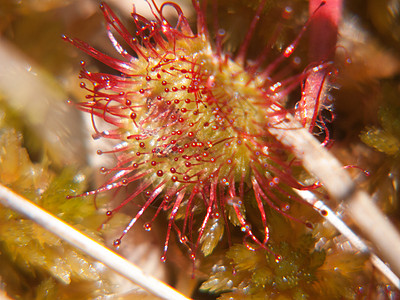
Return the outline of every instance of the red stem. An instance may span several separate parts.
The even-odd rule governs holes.
[[[315,66],[325,62],[333,60],[336,48],[338,29],[338,25],[341,17],[342,9],[342,0],[327,0],[325,4],[321,7],[321,0],[310,0],[309,5],[309,11],[312,18],[309,29],[310,34],[309,55],[310,65]],[[302,124],[305,127],[312,131],[315,124],[316,117],[324,103],[325,94],[323,86],[326,80],[327,72],[327,68],[321,68],[308,76],[305,82],[302,98],[296,111],[296,116]]]
[[[310,0],[309,5],[309,11],[310,15],[313,15],[309,30],[310,34],[310,44],[309,57],[311,63],[319,63],[323,61],[328,61],[334,59],[335,50],[337,39],[338,25],[341,17],[342,9],[342,0],[327,0],[324,6],[323,6],[315,12],[315,10],[321,5],[321,0]]]

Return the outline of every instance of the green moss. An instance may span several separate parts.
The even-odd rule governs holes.
[[[19,299],[56,299],[55,294],[62,290],[64,294],[68,295],[68,290],[59,287],[64,285],[75,286],[85,282],[88,290],[80,289],[82,294],[94,296],[100,289],[89,287],[99,280],[101,275],[98,270],[94,268],[93,261],[42,227],[7,208],[0,206],[0,261],[7,262],[2,265],[0,275],[8,293],[12,296]],[[48,211],[54,214],[83,231],[98,241],[102,241],[100,233],[97,229],[105,219],[97,213],[92,198],[77,198],[67,199],[67,195],[82,192],[86,187],[86,175],[66,167],[59,175],[49,169],[46,160],[35,164],[31,161],[27,151],[22,146],[22,135],[13,129],[3,128],[0,132],[0,182],[26,197]],[[10,282],[10,280],[22,281],[20,285]]]
[[[201,245],[201,250],[205,256],[209,256],[222,238],[224,233],[225,224],[222,218],[214,218],[212,221],[207,223],[204,233],[201,237],[200,241]]]
[[[211,276],[202,285],[200,289],[221,295],[219,299],[315,299],[322,295],[327,299],[351,299],[355,297],[358,284],[353,278],[356,273],[361,274],[366,257],[350,253],[346,255],[331,248],[319,249],[315,248],[317,237],[324,233],[321,226],[315,226],[313,231],[302,224],[290,221],[275,211],[267,208],[267,217],[270,230],[270,238],[267,249],[259,248],[255,245],[247,242],[235,244],[228,249],[222,259],[217,260],[211,269]]]

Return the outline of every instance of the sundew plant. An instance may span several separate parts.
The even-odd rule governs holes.
[[[124,213],[130,216],[120,234],[107,244],[118,249],[128,246],[130,233],[137,230],[154,231],[160,223],[165,225],[161,262],[167,263],[177,255],[183,260],[175,269],[202,282],[199,289],[207,297],[226,299],[308,299],[318,298],[345,299],[397,295],[375,271],[371,271],[379,280],[371,279],[368,246],[345,246],[349,243],[325,219],[335,214],[325,204],[335,209],[338,200],[352,199],[358,188],[348,184],[346,172],[342,181],[327,176],[331,168],[343,172],[345,168],[329,165],[325,148],[332,146],[330,127],[334,127],[334,94],[341,84],[342,65],[335,60],[336,44],[342,1],[321,1],[277,3],[265,0],[230,4],[236,14],[242,7],[244,22],[233,22],[225,1],[213,2],[192,0],[194,16],[189,19],[177,3],[148,1],[149,16],[144,16],[134,8],[130,18],[120,17],[120,12],[107,2],[100,5],[108,41],[114,50],[107,53],[73,34],[62,35],[63,39],[91,57],[81,62],[80,81],[80,100],[67,102],[91,121],[93,139],[108,141],[94,154],[101,158],[112,157],[115,165],[100,167],[105,183],[82,194],[82,186],[65,197],[66,203],[98,203],[105,207],[103,228]],[[379,138],[379,128],[363,132],[362,139],[378,150],[385,147],[372,143]],[[38,291],[44,292],[56,284],[47,280]],[[396,155],[398,148],[391,147],[390,155]],[[344,50],[346,63],[351,62],[348,53]],[[350,168],[356,162],[347,159]]]
[[[201,4],[195,0],[193,4],[197,13],[197,32],[193,32],[181,10],[175,3],[165,3],[159,7],[152,2],[155,21],[150,21],[134,12],[132,16],[137,30],[133,36],[105,3],[101,5],[107,24],[108,34],[113,45],[123,58],[119,59],[105,55],[78,39],[64,38],[97,59],[120,72],[121,76],[90,72],[84,66],[80,78],[90,81],[91,87],[82,81],[81,86],[88,91],[87,101],[77,104],[80,109],[91,114],[95,131],[94,138],[105,138],[118,140],[113,150],[98,150],[97,155],[112,153],[118,157],[118,164],[111,169],[101,168],[102,173],[113,173],[113,177],[98,189],[87,194],[95,194],[136,183],[135,191],[124,200],[122,204],[106,213],[110,216],[131,201],[135,201],[138,195],[145,194],[147,200],[114,245],[119,245],[122,238],[149,206],[156,204],[158,208],[153,219],[163,210],[169,212],[168,230],[162,261],[167,251],[171,230],[175,230],[181,243],[187,246],[194,260],[198,248],[213,230],[215,240],[203,247],[203,253],[209,254],[229,224],[240,226],[245,236],[261,247],[268,249],[269,228],[264,206],[268,206],[281,214],[304,223],[290,214],[290,203],[294,201],[302,202],[289,188],[314,190],[319,184],[301,182],[297,179],[294,167],[298,165],[288,149],[281,144],[269,133],[268,128],[277,126],[285,121],[287,110],[284,106],[288,95],[309,74],[327,66],[325,62],[300,74],[279,80],[274,78],[281,61],[290,57],[297,43],[290,44],[276,60],[262,69],[255,67],[265,62],[265,50],[261,52],[257,60],[251,63],[245,60],[248,45],[252,38],[252,30],[266,2],[260,3],[251,28],[236,56],[224,53],[220,35],[215,41],[210,38]],[[248,192],[259,209],[259,216],[263,228],[261,237],[253,233],[246,214],[245,196]],[[177,23],[173,25],[164,17],[163,12],[169,5],[177,12]],[[96,116],[113,126],[102,131],[96,128]],[[130,54],[120,44],[114,34],[115,30],[135,53]],[[151,230],[151,221],[145,224],[145,230]]]

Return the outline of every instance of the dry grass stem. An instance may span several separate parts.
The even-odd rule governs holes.
[[[22,214],[45,228],[77,248],[81,250],[89,256],[99,261],[133,282],[139,285],[154,295],[163,299],[178,300],[189,299],[166,284],[147,274],[135,265],[125,259],[77,230],[56,217],[50,214],[28,200],[20,196],[11,190],[0,184],[0,203]]]
[[[350,176],[337,159],[314,138],[315,137],[299,124],[292,115],[287,114],[285,120],[277,126],[271,127],[269,131],[284,145],[290,147],[298,159],[302,161],[304,167],[321,182],[332,198],[339,202],[343,202],[348,209],[347,214],[353,219],[356,224],[364,234],[380,252],[383,258],[390,266],[393,271],[399,276],[400,272],[400,236],[396,228],[390,222],[374,203],[367,193],[357,188]]]
[[[358,250],[364,253],[370,253],[370,259],[375,268],[381,272],[384,276],[400,290],[400,280],[398,276],[375,254],[371,250],[361,238],[356,234],[341,220],[339,216],[334,213],[331,209],[320,200],[310,191],[295,190],[304,200],[313,205],[318,211],[325,211],[327,215],[322,215],[325,219],[337,229],[342,235],[346,237],[349,242]]]

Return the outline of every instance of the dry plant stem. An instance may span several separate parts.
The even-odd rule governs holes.
[[[388,220],[365,192],[357,188],[349,175],[338,161],[324,148],[320,144],[309,132],[296,121],[292,115],[287,114],[285,120],[279,124],[269,129],[270,133],[276,137],[282,144],[290,148],[306,169],[322,183],[332,198],[339,202],[343,201],[348,210],[347,214],[351,217],[367,238],[371,241],[381,254],[383,259],[388,263],[395,274],[400,275],[400,236],[395,227]]]
[[[8,297],[7,293],[4,291],[0,290],[0,300],[13,300],[12,298]]]
[[[351,244],[358,250],[364,253],[370,254],[370,259],[375,268],[379,270],[396,288],[400,289],[400,280],[384,262],[376,255],[369,248],[360,237],[353,232],[331,209],[320,200],[316,198],[314,194],[310,191],[303,190],[295,190],[301,197],[309,203],[320,212],[324,211],[325,213],[321,215],[337,229],[342,235],[346,237]]]
[[[163,299],[178,300],[189,299],[174,289],[162,282],[144,272],[138,267],[112,251],[88,237],[56,217],[50,214],[28,200],[20,196],[6,187],[0,184],[0,203],[22,214],[45,228],[93,258],[101,262],[117,272],[148,291],[154,295]]]
[[[358,189],[347,203],[348,209],[351,213],[350,215],[357,225],[362,229],[364,234],[369,240],[373,241],[378,250],[390,265],[394,272],[398,275],[400,274],[400,237],[398,233],[387,217],[384,216],[376,205],[371,200],[368,194]]]

